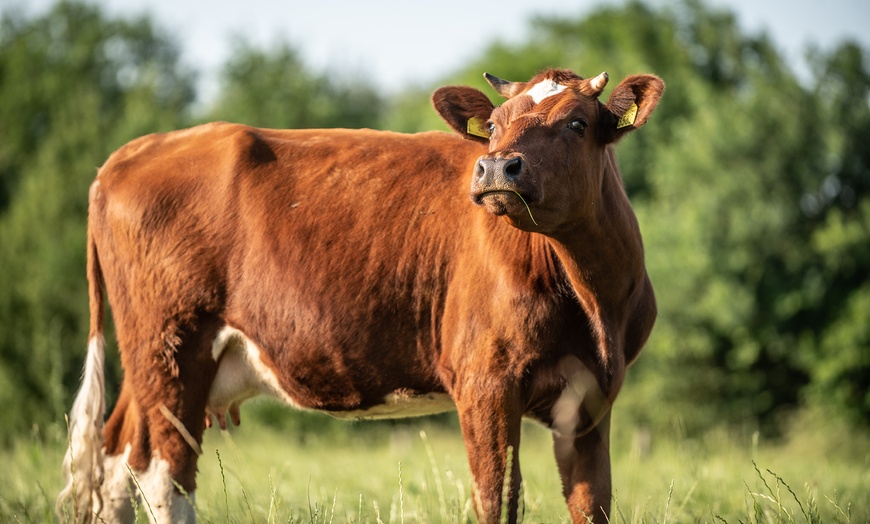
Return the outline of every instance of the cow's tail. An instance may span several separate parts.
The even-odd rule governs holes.
[[[103,302],[104,288],[102,272],[91,225],[88,227],[87,270],[89,297],[90,321],[88,348],[81,386],[75,398],[68,420],[68,446],[63,465],[63,472],[67,484],[58,496],[57,511],[62,521],[87,522],[94,521],[102,508],[101,487],[103,476],[103,431],[105,410],[104,371]]]

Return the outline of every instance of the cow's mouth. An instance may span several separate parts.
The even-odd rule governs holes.
[[[534,221],[529,204],[535,200],[528,195],[524,195],[516,190],[510,190],[501,189],[497,190],[487,190],[472,196],[474,203],[483,207],[490,213],[498,216],[509,215],[527,214]]]

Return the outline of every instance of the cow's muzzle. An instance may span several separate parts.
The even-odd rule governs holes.
[[[518,154],[508,155],[488,155],[479,158],[476,164],[471,186],[471,198],[474,203],[483,207],[495,215],[500,215],[526,212],[527,204],[535,201],[536,191],[531,187],[528,175],[528,164],[524,158]]]
[[[513,185],[523,174],[526,170],[525,163],[521,156],[510,156],[508,157],[481,157],[477,162],[475,175],[477,180],[481,186],[493,186],[495,187]]]

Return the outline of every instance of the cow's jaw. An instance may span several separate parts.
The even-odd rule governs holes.
[[[496,189],[485,191],[476,195],[472,194],[472,199],[474,203],[482,207],[488,212],[497,216],[518,214],[526,211],[527,198],[522,196],[518,191],[511,189]]]
[[[518,188],[492,188],[476,191],[473,186],[471,194],[471,199],[473,203],[483,208],[487,213],[497,216],[506,216],[511,222],[513,226],[526,231],[538,231],[540,228],[533,205],[537,202],[537,198]]]

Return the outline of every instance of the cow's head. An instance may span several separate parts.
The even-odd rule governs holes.
[[[496,92],[509,99],[497,109],[481,91],[468,87],[443,87],[433,94],[433,105],[448,125],[466,138],[488,144],[489,152],[478,159],[474,166],[471,187],[471,200],[495,215],[506,215],[516,227],[530,231],[552,231],[590,217],[601,194],[603,181],[611,161],[606,147],[644,124],[656,106],[664,90],[664,83],[653,75],[636,75],[626,78],[615,88],[606,105],[597,100],[609,80],[606,72],[587,80],[567,70],[546,70],[527,82],[509,82],[486,73],[485,77]]]

